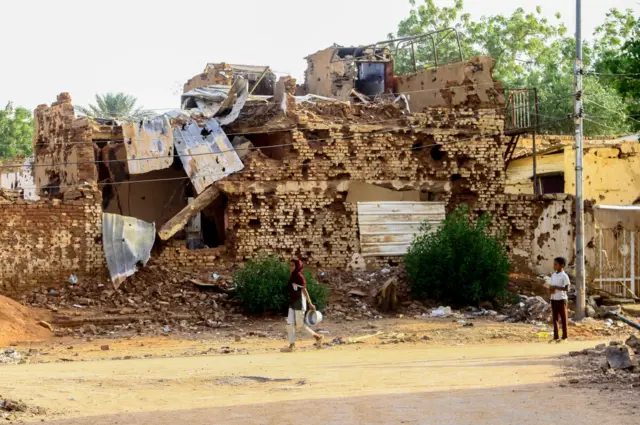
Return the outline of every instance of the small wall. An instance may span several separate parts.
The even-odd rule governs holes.
[[[597,147],[591,147],[584,150],[583,163],[584,183],[583,181],[584,199],[593,200],[596,204],[611,205],[627,205],[640,204],[640,142],[625,142],[616,145]],[[575,193],[575,150],[569,147],[564,150],[565,178],[565,193]]]
[[[0,283],[0,292],[9,294],[14,291],[40,285],[54,287],[64,283],[72,273],[80,277],[104,272],[106,266],[101,241],[102,225],[101,196],[99,192],[77,190],[66,194],[65,199],[51,199],[36,201],[29,201],[0,197]]]
[[[60,186],[60,193],[69,189],[73,190],[75,185],[87,183],[92,184],[96,183],[98,176],[93,145],[91,121],[86,118],[75,119],[75,111],[68,93],[62,93],[51,106],[43,105],[38,106],[34,112],[34,119],[35,127],[33,139],[35,160],[34,173],[35,182],[39,194],[42,187],[50,185]]]
[[[157,247],[152,251],[151,260],[154,264],[159,264],[168,267],[182,269],[201,269],[214,270],[219,267],[227,251],[223,248],[208,248],[196,250],[188,250],[186,241],[175,240],[171,240],[166,244]]]
[[[350,91],[354,88],[354,78],[357,71],[353,61],[331,61],[337,48],[330,47],[307,57],[308,65],[305,75],[305,83],[307,93],[326,97],[330,97],[344,100],[348,99]]]
[[[396,93],[405,93],[409,98],[409,105],[412,112],[422,112],[431,107],[455,107],[468,106],[474,108],[492,106],[504,107],[504,96],[499,83],[493,79],[492,73],[494,66],[493,58],[485,56],[471,57],[468,61],[459,62],[435,68],[422,70],[414,74],[397,76]]]
[[[575,202],[572,196],[564,194],[545,195],[537,199],[532,195],[512,195],[507,198],[506,207],[506,214],[500,218],[508,224],[508,242],[511,257],[515,271],[536,274],[549,274],[553,272],[553,259],[560,256],[565,258],[571,265],[575,260]],[[595,253],[592,242],[595,235],[591,209],[587,203],[585,210],[585,253],[587,264],[593,264]]]

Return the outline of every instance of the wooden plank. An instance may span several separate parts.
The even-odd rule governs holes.
[[[191,217],[193,217],[204,209],[219,196],[220,192],[215,186],[209,186],[191,203],[185,207],[177,214],[168,221],[159,229],[158,234],[162,240],[167,240],[173,236],[179,231],[185,227]]]
[[[357,203],[360,235],[361,254],[367,257],[376,256],[400,256],[406,253],[414,237],[420,230],[425,222],[430,224],[435,230],[445,217],[445,204],[441,202],[402,202],[392,201],[390,202],[361,202]]]

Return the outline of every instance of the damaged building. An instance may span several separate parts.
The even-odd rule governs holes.
[[[149,260],[172,267],[213,268],[220,261],[243,261],[265,253],[299,258],[316,267],[327,268],[398,263],[423,221],[437,225],[455,206],[467,203],[474,214],[492,214],[495,231],[508,230],[510,254],[518,271],[546,272],[553,254],[572,257],[572,198],[565,195],[506,194],[506,158],[518,135],[531,130],[528,126],[507,126],[505,89],[492,76],[494,61],[489,56],[413,68],[413,72],[394,75],[394,50],[383,44],[361,48],[330,47],[309,57],[305,83],[299,86],[290,76],[277,80],[268,67],[212,64],[185,84],[180,108],[149,120],[126,122],[76,117],[70,96],[64,93],[50,106],[42,105],[35,110],[34,179],[39,201],[30,201],[6,195],[0,198],[0,217],[6,224],[0,232],[0,245],[19,247],[0,259],[0,278],[5,288],[66,278],[69,274],[92,275],[108,272],[116,286]],[[554,229],[557,239],[544,229]],[[30,264],[24,273],[18,266]]]

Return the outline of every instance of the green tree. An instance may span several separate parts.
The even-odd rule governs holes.
[[[573,124],[570,118],[573,113],[573,69],[575,54],[575,42],[562,22],[562,17],[557,13],[551,21],[543,15],[539,6],[532,13],[518,7],[511,15],[484,16],[475,22],[464,10],[463,0],[456,0],[452,7],[437,7],[433,0],[423,0],[419,6],[415,0],[409,0],[413,7],[408,18],[400,22],[397,33],[389,37],[410,36],[451,27],[456,28],[460,34],[463,58],[473,55],[491,55],[495,61],[494,75],[506,88],[533,87],[538,88],[541,132],[573,134]],[[624,112],[624,99],[613,85],[598,77],[584,79],[584,92],[588,95],[591,89],[592,101],[607,107],[603,108],[591,102],[586,109],[593,117],[585,126],[585,135],[619,134],[629,130],[620,112]],[[615,51],[620,42],[613,34],[617,28],[624,38],[631,34],[629,12],[622,14],[612,9],[609,18],[594,35],[594,42],[583,44],[583,61],[586,69],[591,69],[599,58],[606,57],[605,52]],[[434,62],[433,49],[426,44],[416,50],[416,61],[419,66],[428,66]],[[438,57],[455,58],[458,49],[452,40],[444,41],[437,50]],[[408,72],[413,70],[410,51],[398,54],[397,73]]]
[[[601,34],[601,39],[607,41],[600,44],[602,49],[595,67],[598,77],[602,83],[615,88],[622,98],[625,106],[625,112],[628,117],[627,122],[634,131],[640,131],[640,18],[634,18],[631,10],[627,10],[625,15],[613,10],[607,16],[605,23],[596,30],[596,34]]]
[[[13,103],[9,101],[4,110],[0,110],[0,157],[30,156],[32,153],[32,139],[34,130],[34,126],[32,114],[30,110],[20,107],[14,108]]]
[[[480,216],[477,220],[471,220],[468,207],[463,204],[446,217],[440,228],[434,231],[426,224],[413,241],[404,259],[407,274],[413,295],[417,298],[432,298],[444,303],[451,303],[458,306],[484,301],[504,298],[507,293],[508,275],[510,265],[505,245],[505,235],[498,237],[491,235],[489,228],[492,219],[487,215]]]
[[[81,114],[94,118],[117,119],[131,119],[136,120],[153,116],[152,112],[136,106],[137,99],[133,96],[122,93],[107,93],[102,95],[96,94],[96,104],[88,107],[77,106],[76,109]]]

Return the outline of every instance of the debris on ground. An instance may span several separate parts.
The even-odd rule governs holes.
[[[24,361],[23,360],[22,356],[19,352],[12,348],[8,348],[10,349],[0,350],[0,364],[18,364]]]
[[[640,352],[639,339],[637,335],[632,335],[624,341],[613,340],[608,344],[600,344],[593,348],[569,352],[570,364],[573,371],[569,374],[570,379],[587,386],[605,386],[605,389],[612,385],[618,385],[640,389],[640,367],[639,358]]]
[[[7,398],[0,397],[0,418],[5,419],[8,421],[13,421],[17,419],[19,414],[36,415],[41,415],[46,413],[45,409],[41,408],[37,406],[29,406],[21,400],[15,400]]]
[[[507,316],[509,321],[516,322],[526,322],[547,321],[550,319],[551,311],[551,305],[540,296],[534,296],[530,297],[524,296],[520,296],[520,302],[508,306],[501,312]]]

